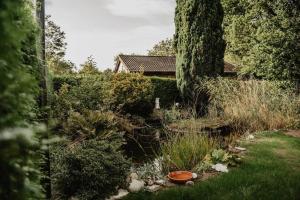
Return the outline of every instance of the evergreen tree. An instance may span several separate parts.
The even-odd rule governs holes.
[[[223,39],[223,31],[222,27],[223,17],[223,9],[220,0],[177,0],[176,14],[175,19],[176,29],[175,40],[175,44],[177,56],[176,63],[176,68],[177,83],[180,91],[184,97],[191,98],[192,93],[195,81],[199,78],[206,76],[215,76],[223,73],[224,69],[224,60],[223,62],[225,47],[225,42]]]
[[[79,72],[81,74],[95,74],[99,73],[99,70],[97,68],[97,64],[92,56],[90,56],[86,59],[88,60],[83,64],[82,63],[81,68]]]

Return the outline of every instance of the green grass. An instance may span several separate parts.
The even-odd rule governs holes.
[[[194,187],[179,187],[166,190],[153,194],[145,192],[135,194],[131,194],[125,199],[130,200],[147,200],[156,199],[161,200],[165,199],[170,200],[203,200],[201,199],[217,200],[221,199],[236,200],[250,199],[257,200],[274,200],[278,199],[283,200],[300,200],[300,138],[295,138],[283,135],[283,133],[265,132],[257,135],[255,142],[244,142],[242,145],[248,149],[243,162],[239,168],[231,169],[229,173],[212,178],[204,182],[197,183]]]

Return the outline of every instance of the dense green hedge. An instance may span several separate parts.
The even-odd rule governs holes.
[[[152,101],[154,104],[155,98],[160,98],[160,103],[162,108],[168,107],[173,105],[176,102],[180,102],[181,100],[179,92],[177,88],[176,79],[172,78],[152,77],[150,77],[151,82],[153,86],[154,90]],[[82,79],[93,79],[99,81],[103,80],[104,81],[105,76],[104,78],[101,74],[97,76],[103,77],[99,79],[95,79],[96,75],[86,76],[83,78],[82,76],[74,75],[58,76],[54,76],[53,79],[53,86],[55,91],[58,91],[64,83],[65,83],[71,86],[79,86],[82,81]]]
[[[61,87],[63,84],[67,84],[71,86],[78,86],[80,82],[81,78],[80,76],[70,75],[63,75],[61,76],[54,76],[52,77],[53,87],[54,91],[58,91]]]
[[[180,102],[181,100],[179,92],[177,88],[177,86],[176,79],[172,78],[171,78],[151,77],[151,81],[154,87],[154,94],[153,98],[160,98],[160,103],[162,108],[167,107],[174,105],[175,102]]]

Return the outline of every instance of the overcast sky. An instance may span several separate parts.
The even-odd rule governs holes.
[[[77,66],[85,61],[88,56],[93,55],[101,70],[113,67],[114,60],[114,56],[120,53],[131,54],[131,53],[142,54],[146,54],[148,49],[161,40],[171,37],[174,33],[175,28],[174,25],[175,0],[47,0],[46,7],[46,13],[52,15],[52,20],[58,24],[66,33],[67,41],[68,45],[66,58],[74,62]]]

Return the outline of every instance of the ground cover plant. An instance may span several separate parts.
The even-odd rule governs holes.
[[[136,194],[132,194],[125,199],[131,200],[138,199],[143,199],[147,200],[154,199],[158,200],[167,199],[187,199],[191,200],[195,199],[237,199],[267,199],[274,200],[278,199],[283,200],[298,199],[300,195],[300,162],[298,158],[300,155],[300,139],[284,135],[280,132],[263,132],[254,136],[258,139],[254,142],[245,141],[240,144],[247,148],[247,152],[240,167],[232,170],[228,173],[210,179],[204,182],[201,182],[192,187],[183,187],[170,189],[154,194],[144,192]]]

